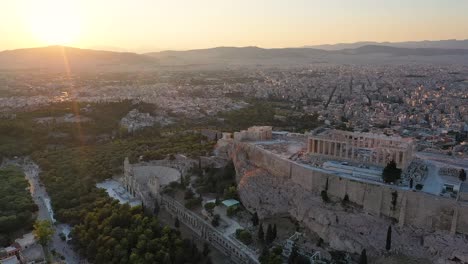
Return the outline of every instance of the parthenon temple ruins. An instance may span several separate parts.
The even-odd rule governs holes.
[[[362,133],[334,130],[328,130],[321,134],[309,136],[307,147],[307,152],[313,155],[319,155],[341,160],[346,160],[357,161],[372,165],[384,166],[393,159],[399,168],[406,168],[411,161],[415,145],[412,139],[408,139],[399,137],[380,135],[369,133]]]

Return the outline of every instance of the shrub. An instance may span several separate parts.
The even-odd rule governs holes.
[[[210,214],[213,214],[214,207],[216,206],[215,203],[211,202],[210,203],[206,203],[204,206],[205,210]]]
[[[219,224],[220,216],[217,214],[216,213],[213,217],[212,222],[211,220],[211,224],[215,227],[219,226]]]
[[[237,189],[236,186],[232,186],[227,188],[224,190],[224,198],[225,200],[230,199],[238,199]]]
[[[245,244],[248,245],[252,243],[252,236],[249,231],[242,229],[237,229],[236,232],[236,238]]]
[[[194,194],[192,190],[191,189],[187,189],[184,194],[184,199],[187,200],[192,199],[194,196]]]
[[[200,205],[201,205],[202,199],[200,198],[194,198],[187,200],[185,204],[185,207],[188,209],[192,209]]]
[[[231,217],[235,215],[238,210],[238,208],[236,207],[231,207],[227,208],[227,216]]]
[[[415,190],[422,190],[423,186],[422,184],[416,184],[415,188],[417,189]]]

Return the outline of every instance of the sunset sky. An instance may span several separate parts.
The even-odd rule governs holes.
[[[344,42],[369,41],[396,41],[419,40],[468,39],[468,1],[464,0],[271,0],[82,0],[69,1],[65,0],[0,0],[0,50],[60,44],[84,48],[92,48],[141,52],[174,49],[179,50],[226,46],[294,47],[308,45]]]

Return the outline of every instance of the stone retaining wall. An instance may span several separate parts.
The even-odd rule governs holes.
[[[409,225],[429,231],[449,231],[455,233],[468,234],[468,204],[451,199],[437,196],[417,191],[406,190],[389,185],[357,180],[330,174],[319,168],[310,167],[278,156],[253,144],[233,141],[230,155],[234,160],[240,158],[245,159],[254,166],[266,170],[272,176],[292,181],[306,190],[319,195],[321,191],[326,189],[329,196],[341,199],[348,195],[350,201],[362,207],[364,211],[375,216],[385,216],[395,219],[401,226]],[[244,175],[238,175],[239,181]]]

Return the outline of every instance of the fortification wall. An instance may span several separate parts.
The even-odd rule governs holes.
[[[318,168],[311,167],[282,158],[253,144],[242,142],[233,142],[233,151],[238,155],[241,151],[243,159],[247,159],[250,164],[266,171],[271,175],[299,185],[306,191],[319,195],[321,191],[326,189],[329,196],[336,199],[342,199],[347,195],[350,201],[362,207],[364,211],[374,216],[383,216],[395,219],[401,226],[408,225],[430,231],[447,231],[468,234],[468,205],[448,198],[440,197],[420,192],[402,189],[383,184],[361,181],[330,174]]]

